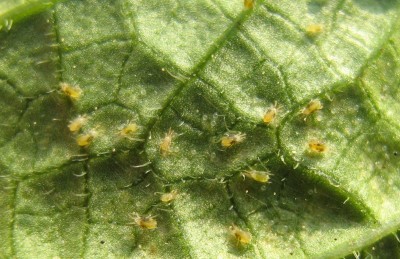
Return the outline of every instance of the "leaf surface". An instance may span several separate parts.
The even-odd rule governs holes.
[[[335,258],[352,254],[365,256],[398,257],[400,249],[395,235],[400,225],[399,123],[400,43],[399,23],[400,2],[387,0],[289,1],[256,1],[254,8],[245,9],[242,1],[207,0],[191,1],[141,1],[119,0],[108,2],[98,0],[50,2],[20,0],[0,2],[0,120],[0,209],[0,253],[6,258],[136,258],[141,257],[162,258]],[[253,236],[249,245],[240,245],[228,231],[233,223]],[[152,231],[136,226],[137,215],[155,217],[158,227]],[[77,101],[65,95],[60,88],[61,82],[80,87],[82,94]],[[251,170],[270,172],[270,183],[260,183],[249,178]],[[78,134],[71,133],[67,125],[80,115],[87,119]],[[262,118],[269,107],[277,107],[277,114],[271,125],[264,124]],[[220,140],[225,136],[242,137],[232,147],[223,147]],[[87,147],[78,147],[79,134],[92,134],[93,139]],[[177,198],[169,203],[160,202],[160,195],[177,191]],[[310,141],[322,142],[326,150],[320,154],[311,150]],[[139,127],[137,132],[126,135],[120,131],[133,122]],[[316,110],[305,110],[310,103],[318,100],[323,105]]]

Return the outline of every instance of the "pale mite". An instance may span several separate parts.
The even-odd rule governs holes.
[[[243,142],[246,138],[246,134],[239,132],[237,133],[226,133],[220,140],[221,146],[225,148],[229,148],[233,146]]]
[[[135,123],[130,123],[128,124],[120,130],[119,134],[121,135],[119,136],[125,137],[135,134],[138,130],[138,125]]]
[[[167,154],[171,153],[171,147],[173,138],[175,134],[173,130],[170,128],[168,132],[168,133],[165,134],[165,136],[162,141],[160,145],[160,153],[164,156],[169,155]]]
[[[318,99],[314,99],[310,101],[305,108],[304,107],[301,113],[306,116],[307,116],[317,111],[322,109],[323,107],[322,103]]]
[[[246,245],[250,243],[252,238],[251,234],[248,232],[243,230],[237,226],[233,224],[229,227],[230,234],[236,239],[237,243],[242,245]]]
[[[276,102],[275,104],[270,106],[264,114],[263,118],[263,122],[268,125],[274,122],[279,111],[279,108]]]
[[[250,9],[254,7],[255,0],[244,0],[244,6],[246,9]]]
[[[325,153],[326,152],[328,148],[326,144],[318,140],[310,140],[308,143],[309,150],[314,153],[319,154]]]
[[[75,133],[79,132],[81,128],[82,128],[87,121],[89,119],[85,116],[79,115],[78,117],[71,121],[70,122],[68,126],[70,132]]]
[[[89,146],[97,135],[98,135],[96,131],[94,130],[92,130],[87,133],[82,134],[78,136],[76,140],[78,145],[81,147],[85,147]]]
[[[67,83],[63,82],[61,84],[60,82],[61,91],[72,100],[77,100],[81,97],[82,93],[82,90],[78,87],[80,86],[73,86]]]
[[[243,175],[250,178],[255,181],[262,183],[268,183],[270,179],[271,173],[267,171],[250,170],[243,172]]]
[[[317,36],[323,32],[323,25],[321,24],[311,24],[306,27],[306,34],[311,37],[313,37]]]
[[[157,227],[157,221],[154,217],[150,215],[148,216],[143,216],[137,215],[132,219],[134,219],[134,223],[141,228],[144,229],[150,230],[158,228]]]
[[[179,193],[175,190],[170,191],[172,192],[162,194],[160,198],[161,201],[165,203],[168,203],[176,199],[176,198],[178,194]]]

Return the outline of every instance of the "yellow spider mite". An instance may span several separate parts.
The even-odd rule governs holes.
[[[77,133],[83,126],[87,121],[87,118],[88,117],[79,115],[78,117],[71,121],[70,122],[68,126],[69,130],[73,133]]]
[[[160,145],[160,151],[163,156],[164,156],[170,153],[171,151],[172,140],[175,134],[173,130],[170,128],[168,132],[168,133],[165,134],[165,136]]]
[[[97,132],[93,130],[90,131],[90,132],[83,134],[79,135],[76,140],[78,145],[81,147],[86,147],[90,145],[95,137],[97,136]]]
[[[123,137],[127,137],[127,136],[135,134],[138,130],[138,125],[135,123],[130,123],[125,126],[125,127],[121,129],[119,134]]]
[[[323,107],[322,103],[318,99],[314,99],[310,101],[307,106],[303,109],[301,113],[306,116],[307,116],[317,111],[322,109]]]
[[[244,6],[246,9],[250,9],[254,7],[255,0],[244,0]]]
[[[156,229],[157,227],[157,220],[152,216],[151,215],[143,217],[143,216],[136,215],[134,218],[134,222],[135,224],[143,229],[147,229],[149,230]]]
[[[227,133],[220,139],[221,145],[221,146],[225,148],[229,148],[244,141],[246,138],[246,134],[244,133],[239,132],[237,133]]]
[[[263,117],[263,122],[268,125],[268,124],[273,123],[279,111],[279,108],[276,102],[274,105],[270,106],[266,112],[265,113]]]
[[[168,203],[172,201],[177,197],[178,193],[176,190],[174,190],[168,193],[165,193],[161,195],[160,200],[165,203]]]
[[[66,95],[72,100],[77,100],[81,97],[82,93],[82,90],[78,87],[80,86],[73,86],[67,83],[63,82],[61,84],[60,82],[61,91]]]
[[[326,144],[320,141],[316,140],[310,140],[308,143],[309,150],[313,153],[320,154],[321,154],[327,151],[328,148]]]
[[[264,183],[268,183],[270,179],[270,175],[272,175],[267,171],[260,171],[254,170],[250,170],[245,172],[244,171],[243,175],[248,177],[258,182]]]
[[[322,33],[323,31],[323,25],[321,24],[311,24],[306,27],[306,34],[311,37],[314,37]]]
[[[238,244],[245,245],[249,244],[251,241],[252,237],[250,233],[241,229],[235,225],[233,223],[229,228],[230,234],[237,240]]]

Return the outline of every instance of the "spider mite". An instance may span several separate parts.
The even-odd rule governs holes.
[[[301,114],[305,116],[306,117],[315,112],[322,109],[323,107],[323,106],[320,100],[316,99],[314,99],[310,101],[305,108],[302,109]]]
[[[279,108],[276,102],[275,103],[275,104],[270,106],[264,114],[263,118],[263,122],[268,125],[274,122],[279,111]]]
[[[135,224],[141,228],[150,230],[158,228],[157,227],[157,220],[152,216],[151,215],[147,216],[141,216],[137,214],[133,217],[133,219]]]
[[[255,0],[244,0],[244,6],[246,9],[250,9],[254,7]]]
[[[243,174],[243,175],[248,177],[255,181],[262,183],[269,183],[270,177],[271,175],[269,171],[259,171],[251,169],[252,170],[245,171]]]
[[[171,147],[173,138],[175,134],[175,132],[170,128],[168,132],[169,133],[166,133],[164,138],[163,139],[160,145],[160,153],[164,156],[168,155],[171,151]]]
[[[220,140],[221,146],[224,148],[229,148],[233,146],[243,142],[246,138],[246,134],[244,133],[239,132],[237,133],[231,133],[227,132]]]
[[[89,146],[92,143],[93,139],[99,134],[94,130],[92,130],[87,133],[79,135],[76,140],[78,145],[81,147],[85,147]]]
[[[252,238],[251,234],[249,232],[245,231],[233,224],[229,227],[229,231],[232,236],[236,239],[237,243],[242,245],[246,245],[250,243]]]
[[[323,31],[323,25],[319,24],[311,24],[306,27],[306,34],[311,37],[314,37],[322,33]]]
[[[168,203],[172,201],[177,197],[178,193],[176,190],[174,190],[168,193],[165,193],[161,195],[160,200],[165,203]]]
[[[87,121],[87,117],[85,116],[79,115],[78,117],[71,121],[70,122],[68,125],[69,130],[73,133],[77,133],[84,125]]]
[[[136,133],[137,132],[139,127],[138,126],[136,123],[130,123],[128,124],[120,130],[119,135],[123,137],[127,137]]]
[[[62,83],[60,83],[61,91],[72,100],[77,100],[81,97],[82,93],[82,90],[78,87],[80,86],[74,86],[64,82]]]
[[[309,151],[315,154],[321,154],[326,152],[328,148],[326,144],[318,140],[310,140],[308,143]]]

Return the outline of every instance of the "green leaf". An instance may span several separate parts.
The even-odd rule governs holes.
[[[0,255],[5,258],[284,258],[334,258],[348,256],[398,258],[400,253],[397,231],[400,227],[400,140],[399,105],[400,65],[400,0],[350,0],[256,1],[254,8],[246,9],[242,0],[188,1],[165,0],[67,1],[20,1],[0,3],[0,234]],[[232,223],[252,235],[250,244],[242,244],[228,231]],[[80,87],[82,94],[76,101],[61,90],[61,83]],[[151,230],[138,226],[139,219],[151,215],[157,222],[157,228]],[[269,172],[269,183],[262,183],[251,179],[252,170]],[[270,107],[276,107],[277,115],[270,125],[263,124],[263,116]],[[84,123],[78,133],[69,132],[69,123],[80,116]],[[227,136],[241,137],[232,147],[223,147],[220,140]],[[177,191],[177,197],[168,204],[160,200],[161,194]],[[320,153],[310,150],[311,141],[321,142],[326,150]],[[76,141],[84,134],[92,139],[87,146],[80,147]],[[121,133],[125,126],[136,123],[137,133]],[[319,101],[323,109],[305,110],[310,103]]]

